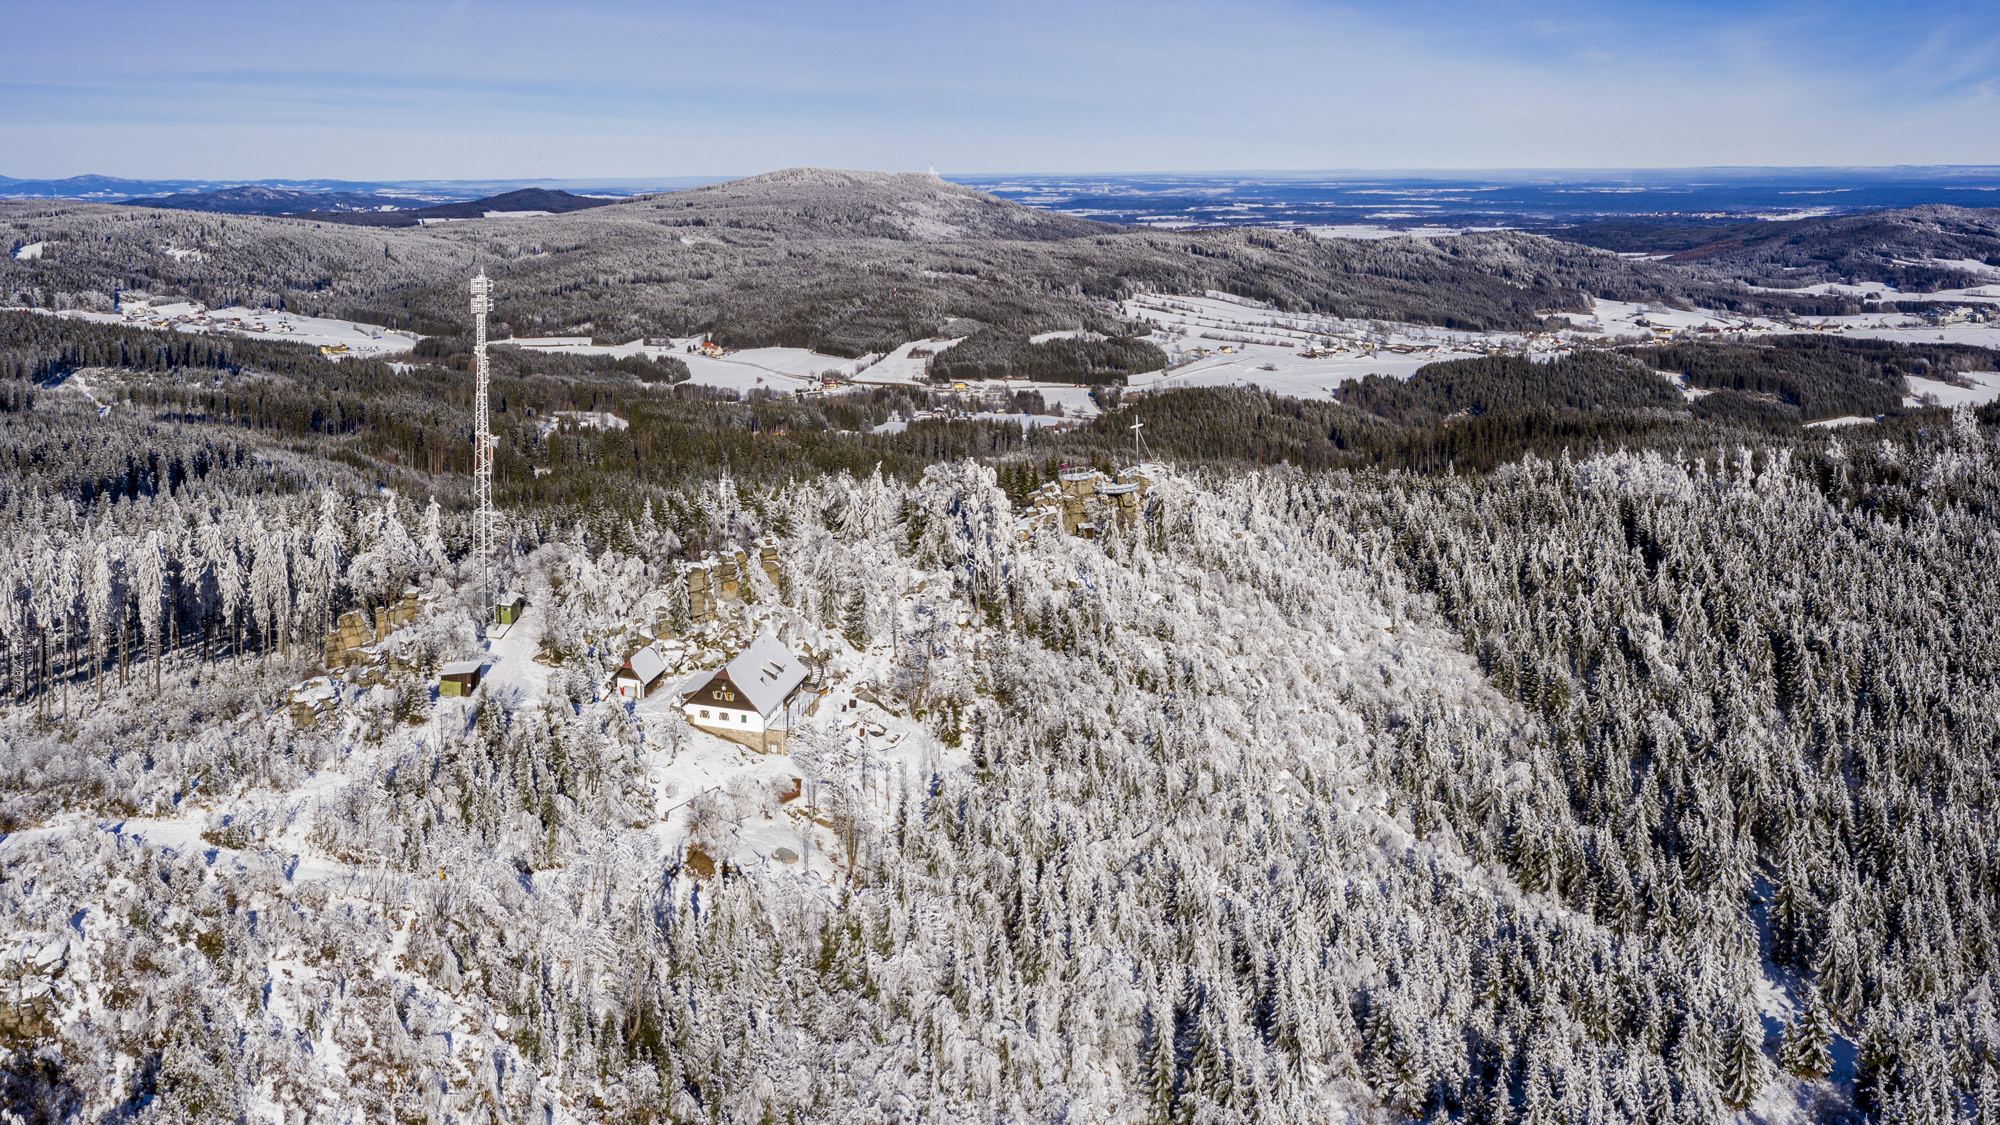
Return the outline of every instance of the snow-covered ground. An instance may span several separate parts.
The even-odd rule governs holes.
[[[826,355],[799,348],[775,347],[748,349],[713,358],[688,349],[702,337],[689,337],[654,346],[638,339],[621,345],[563,344],[536,344],[524,349],[534,352],[617,358],[639,356],[656,361],[668,357],[685,363],[689,370],[691,384],[743,392],[759,389],[788,392],[817,388],[824,373],[850,377],[861,367],[861,361]],[[498,340],[495,345],[508,345],[508,340]]]
[[[557,411],[552,413],[540,425],[540,432],[547,434],[565,423],[584,428],[609,431],[629,429],[629,421],[610,412],[594,411]]]
[[[1925,397],[1935,398],[1938,405],[1948,407],[1959,405],[1983,405],[2000,399],[2000,373],[1992,372],[1961,373],[1960,378],[1973,384],[1969,387],[1959,386],[1937,380],[1914,376],[1905,377],[1913,394],[1905,400],[1905,406],[1921,406]]]
[[[1429,225],[1400,229],[1368,224],[1327,224],[1299,228],[1321,238],[1372,241],[1400,237],[1432,238],[1437,237],[1453,237],[1469,233],[1505,229],[1500,227],[1460,227]]]
[[[1213,292],[1197,297],[1147,295],[1124,301],[1125,315],[1156,326],[1150,339],[1169,354],[1168,370],[1132,377],[1127,384],[1138,391],[1251,384],[1276,393],[1305,398],[1329,399],[1342,382],[1372,374],[1406,378],[1427,363],[1502,352],[1547,356],[1562,354],[1571,345],[1553,333],[1477,333],[1415,325],[1284,312],[1244,299]]]
[[[117,313],[66,309],[51,315],[99,323],[203,335],[231,335],[253,339],[283,341],[336,350],[336,354],[372,358],[409,352],[421,337],[416,334],[353,321],[305,316],[287,312],[232,307],[212,311],[200,303],[127,301]]]
[[[1243,384],[1294,397],[1330,399],[1343,381],[1374,374],[1405,379],[1428,363],[1491,354],[1515,354],[1543,360],[1566,354],[1579,345],[1633,344],[1651,340],[1740,340],[1772,335],[1820,332],[1912,343],[1948,342],[2000,348],[2000,322],[1963,321],[1939,324],[1913,313],[1891,311],[1845,316],[1780,318],[1596,299],[1588,312],[1553,312],[1572,326],[1552,332],[1468,332],[1392,322],[1352,320],[1287,312],[1213,291],[1200,297],[1147,295],[1125,301],[1126,315],[1156,326],[1150,339],[1170,355],[1168,370],[1132,377],[1128,386],[1139,391]]]
[[[884,356],[877,357],[855,376],[857,382],[866,385],[928,385],[927,364],[931,357],[962,342],[961,338],[931,339],[907,342]],[[928,355],[916,355],[918,351],[925,351]]]

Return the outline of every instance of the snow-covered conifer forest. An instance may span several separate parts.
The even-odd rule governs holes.
[[[945,389],[871,387],[816,401],[732,396],[586,358],[495,353],[501,558],[490,576],[469,555],[466,356],[445,336],[396,364],[8,312],[0,326],[0,1109],[21,1122],[1609,1122],[2000,1121],[2000,825],[2000,407],[1905,407],[1904,375],[1990,368],[1991,351],[1817,340],[1604,349],[1543,366],[1505,358],[1436,365],[1317,404],[1228,388],[1100,398],[1088,424],[1041,432],[975,415]],[[774,743],[690,723],[677,693],[762,637],[805,662],[807,710]],[[1799,426],[1803,401],[1884,411],[1876,425],[1828,432]],[[615,676],[643,650],[667,669],[648,698],[620,696]],[[440,691],[446,664],[483,667],[470,695]],[[519,621],[495,620],[501,589],[523,595]]]

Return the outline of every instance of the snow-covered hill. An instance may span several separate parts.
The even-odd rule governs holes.
[[[83,613],[52,648],[116,657],[43,680],[16,615],[2,617],[16,703],[0,728],[7,834],[0,842],[3,1074],[16,1104],[184,1120],[1392,1120],[1808,1120],[1960,1103],[1995,1087],[1988,895],[1994,622],[1967,609],[2000,597],[1989,512],[2000,484],[1991,434],[1961,410],[1949,430],[1874,449],[1699,461],[1628,455],[1520,464],[1485,479],[1146,470],[1141,504],[1088,539],[1018,517],[989,466],[940,463],[914,482],[820,475],[757,491],[724,478],[676,497],[678,515],[589,526],[516,521],[502,580],[527,593],[527,617],[483,638],[478,584],[451,563],[446,525],[383,496],[231,499],[213,484],[118,506],[96,525],[35,522],[9,605],[55,628],[48,592],[73,591]],[[689,728],[668,699],[607,699],[609,672],[640,644],[657,644],[676,673],[715,666],[767,629],[815,667],[818,708],[775,754]],[[416,581],[426,610],[384,643],[396,661],[355,667],[285,703],[336,589],[377,601]],[[778,556],[702,625],[669,563],[685,542],[745,545],[762,537]],[[428,670],[470,656],[489,666],[478,696],[437,699]],[[136,605],[140,628],[118,641],[95,624],[104,604]],[[196,599],[220,637],[167,630]]]

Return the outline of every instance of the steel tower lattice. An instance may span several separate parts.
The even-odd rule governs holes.
[[[495,443],[489,428],[489,365],[487,353],[487,315],[491,308],[492,284],[482,270],[470,283],[471,299],[470,306],[475,318],[475,349],[476,383],[474,451],[474,484],[477,509],[474,550],[482,578],[490,578],[493,565],[493,517],[491,494],[492,465]]]

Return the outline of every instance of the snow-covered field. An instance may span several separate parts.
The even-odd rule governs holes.
[[[927,351],[934,355],[961,342],[962,338],[954,339],[933,339],[908,342],[896,348],[886,355],[866,358],[872,360],[856,376],[856,381],[866,385],[927,385],[926,367],[929,357],[913,354],[919,350]]]
[[[1580,345],[1632,344],[1650,340],[1742,340],[1771,335],[1819,332],[1913,343],[1952,342],[2000,349],[2000,322],[1935,323],[1915,314],[1892,311],[1848,316],[1779,318],[1595,299],[1589,313],[1558,312],[1572,327],[1552,332],[1468,332],[1392,322],[1351,320],[1282,311],[1225,294],[1211,293],[1199,297],[1147,295],[1124,302],[1125,314],[1156,326],[1150,339],[1170,355],[1168,370],[1133,377],[1128,384],[1139,391],[1244,384],[1292,397],[1330,399],[1341,382],[1374,374],[1405,379],[1428,363],[1491,354],[1516,354],[1538,359],[1562,356]],[[1942,401],[1990,401],[1984,398],[1963,399],[1940,396]]]
[[[565,344],[532,346],[531,352],[619,358],[639,356],[654,360],[672,358],[687,364],[691,384],[743,392],[762,389],[788,393],[817,388],[824,373],[851,377],[863,362],[825,355],[805,349],[773,347],[749,349],[714,358],[688,349],[702,337],[675,339],[664,345],[650,345],[639,339],[622,345]],[[508,340],[497,340],[496,347],[510,344]]]
[[[1570,346],[1556,334],[1462,332],[1427,326],[1290,313],[1224,294],[1210,293],[1198,297],[1149,295],[1128,299],[1122,307],[1127,316],[1154,325],[1151,340],[1169,354],[1170,366],[1166,371],[1132,377],[1127,383],[1135,390],[1159,390],[1207,386],[1252,385],[1277,393],[1303,398],[1330,399],[1341,382],[1373,374],[1406,378],[1427,363],[1504,352],[1553,357]]]
[[[359,322],[306,316],[285,312],[234,307],[212,310],[198,303],[128,301],[119,311],[63,310],[52,315],[99,323],[203,335],[230,335],[253,339],[297,343],[336,350],[336,354],[372,358],[409,352],[420,338],[416,334]]]
[[[1372,241],[1401,237],[1431,238],[1436,237],[1454,237],[1468,233],[1504,229],[1500,227],[1461,227],[1434,225],[1417,226],[1399,229],[1378,225],[1357,223],[1306,226],[1299,228],[1321,238]]]
[[[1924,398],[1933,398],[1939,406],[1983,405],[2000,399],[2000,373],[1992,372],[1960,373],[1959,378],[1974,384],[1968,388],[1937,380],[1914,376],[1905,377],[1913,393],[1905,399],[1905,405],[1913,407],[1923,405]]]

